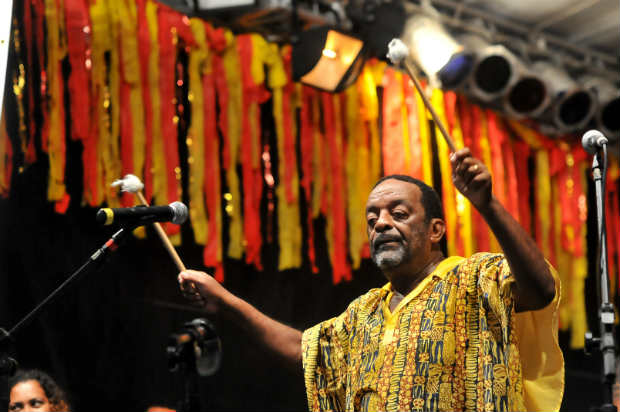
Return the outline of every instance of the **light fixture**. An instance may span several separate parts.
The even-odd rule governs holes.
[[[585,127],[592,118],[594,114],[596,106],[596,97],[592,91],[583,87],[570,77],[569,74],[560,67],[560,62],[553,62],[546,60],[542,60],[532,63],[531,70],[539,75],[545,82],[551,102],[547,111],[541,115],[540,120],[544,122],[549,121],[556,128],[559,133],[568,133],[575,132]]]
[[[609,79],[591,75],[585,75],[579,79],[579,83],[588,90],[590,90],[596,96],[598,104],[598,109],[594,115],[595,127],[601,131],[611,141],[616,141],[620,140],[620,89]]]
[[[473,55],[472,69],[465,84],[466,92],[481,101],[499,106],[511,117],[515,118],[532,117],[540,115],[545,109],[549,102],[544,82],[526,68],[525,64],[513,53],[502,44],[490,44],[481,34],[467,33],[456,37]]]
[[[466,78],[471,68],[473,60],[472,55],[446,31],[439,21],[439,13],[427,2],[423,2],[419,12],[408,18],[405,24],[401,40],[408,46],[411,58],[422,71],[428,76],[430,81],[438,81],[441,87],[447,89],[453,89],[459,86]]]
[[[293,42],[292,57],[293,80],[330,92],[339,92],[354,82],[361,71],[365,60],[364,45],[363,41],[328,26],[319,26],[300,32],[297,39]]]

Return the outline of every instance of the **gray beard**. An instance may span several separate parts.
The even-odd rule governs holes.
[[[406,261],[406,252],[403,246],[399,244],[399,247],[395,249],[372,251],[372,259],[379,268],[383,270],[397,267]]]

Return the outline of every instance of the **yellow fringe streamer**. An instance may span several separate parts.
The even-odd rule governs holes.
[[[190,24],[193,35],[197,43],[196,47],[192,48],[189,55],[188,71],[189,85],[188,99],[190,102],[192,114],[188,130],[186,142],[188,150],[189,180],[188,186],[189,202],[189,210],[194,237],[196,243],[202,245],[206,244],[208,232],[208,224],[204,198],[204,175],[205,171],[204,132],[204,104],[202,76],[206,74],[207,62],[209,54],[206,39],[205,23],[201,18],[191,18]]]

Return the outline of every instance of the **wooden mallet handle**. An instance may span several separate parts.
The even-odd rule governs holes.
[[[162,227],[159,222],[154,222],[153,224],[156,231],[163,243],[166,249],[176,265],[179,271],[185,271],[186,268]],[[137,191],[136,194],[143,205],[149,206],[141,191]]]

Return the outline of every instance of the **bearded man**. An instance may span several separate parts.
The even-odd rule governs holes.
[[[439,199],[434,190],[422,182],[407,176],[395,175],[382,178],[369,194],[366,210],[367,230],[373,260],[389,281],[383,288],[373,289],[353,301],[344,313],[302,332],[273,320],[232,294],[206,273],[188,270],[179,274],[180,287],[186,297],[212,313],[221,311],[294,369],[303,370],[309,409],[315,411],[365,411],[394,410],[421,411],[478,411],[559,410],[563,393],[563,358],[557,342],[557,309],[559,298],[559,281],[554,269],[549,266],[533,240],[510,215],[492,194],[492,182],[488,169],[465,148],[451,155],[453,183],[484,218],[500,244],[504,254],[477,253],[468,258],[444,256],[439,245],[446,231]]]

